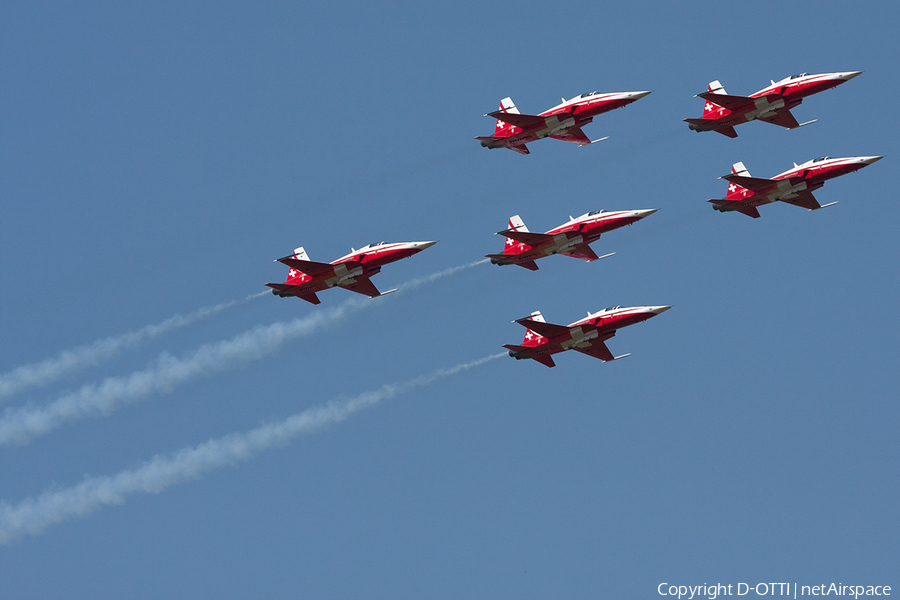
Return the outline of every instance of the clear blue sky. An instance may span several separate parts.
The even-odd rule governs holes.
[[[721,3],[360,3],[7,4],[0,12],[0,277],[0,373],[57,356],[59,352],[252,294],[287,274],[274,260],[302,244],[314,260],[329,261],[371,241],[441,240],[434,248],[387,268],[373,280],[382,290],[501,251],[499,231],[514,213],[540,232],[593,209],[659,208],[649,219],[601,238],[594,250],[618,255],[591,265],[557,256],[540,261],[540,272],[483,264],[383,300],[251,359],[207,371],[103,416],[72,421],[24,445],[0,446],[0,499],[9,511],[31,498],[139,467],[147,461],[314,407],[494,354],[524,334],[511,320],[540,308],[549,322],[567,323],[608,305],[673,305],[673,309],[610,340],[611,351],[634,356],[608,365],[574,353],[560,355],[555,369],[506,357],[395,396],[331,426],[156,493],[138,493],[0,546],[0,598],[654,598],[658,585],[778,581],[899,586],[898,360],[897,111],[900,6],[891,2],[827,2],[771,8]],[[47,405],[83,386],[144,370],[252,329],[324,312],[344,303],[349,291],[322,292],[322,306],[265,295],[152,339],[91,366],[1,400],[0,411]],[[795,132],[756,122],[740,126],[738,139],[691,132],[680,119],[700,116],[703,101],[692,97],[718,78],[732,94],[749,94],[788,74],[864,70],[865,74],[796,108],[798,121],[820,120]],[[546,139],[532,145],[530,156],[480,148],[474,137],[494,130],[486,114],[511,95],[522,112],[536,113],[580,92],[649,90],[654,93],[585,127],[588,136],[611,138],[588,149]],[[878,155],[885,160],[825,185],[816,197],[839,205],[813,213],[785,205],[764,207],[759,220],[714,212],[705,200],[722,197],[730,165],[742,160],[754,176],[769,177],[816,156]]]

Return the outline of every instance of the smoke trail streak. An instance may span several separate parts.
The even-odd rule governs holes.
[[[456,273],[465,269],[471,268],[481,264],[487,263],[490,259],[487,258],[450,268],[433,274],[415,279],[399,286],[398,292],[415,289],[429,283]]]
[[[146,340],[178,328],[184,327],[197,321],[266,294],[266,291],[238,300],[234,300],[213,306],[201,308],[186,315],[175,315],[156,324],[152,324],[131,332],[105,338],[92,343],[61,352],[58,356],[37,363],[20,366],[0,376],[0,399],[8,398],[26,389],[48,385],[65,374],[99,364],[102,360],[108,360],[124,350],[136,347]]]
[[[183,358],[177,358],[163,352],[153,367],[124,376],[109,377],[98,384],[88,384],[43,406],[26,405],[5,410],[0,418],[0,445],[25,444],[37,437],[60,427],[66,422],[94,415],[108,416],[123,405],[136,402],[154,393],[164,393],[198,376],[221,372],[240,362],[259,359],[276,351],[284,343],[295,338],[308,335],[321,328],[339,322],[348,316],[374,304],[368,300],[354,297],[333,308],[320,310],[305,317],[253,328],[228,340],[205,344]],[[401,289],[413,289],[486,261],[478,261],[448,269],[402,284]]]
[[[405,382],[387,385],[344,401],[334,401],[296,413],[281,421],[263,425],[243,433],[233,434],[180,450],[167,456],[157,455],[137,468],[106,477],[88,477],[78,485],[62,490],[45,492],[36,498],[28,498],[14,506],[6,502],[0,503],[0,545],[6,545],[26,535],[39,535],[49,526],[76,517],[89,515],[105,505],[123,504],[128,496],[138,493],[158,493],[172,485],[197,479],[205,472],[251,459],[264,450],[289,443],[296,436],[317,431],[331,424],[338,423],[363,409],[400,394],[505,356],[504,352],[435,372]]]

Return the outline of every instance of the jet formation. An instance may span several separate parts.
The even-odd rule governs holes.
[[[804,98],[839,85],[861,74],[861,70],[811,75],[804,73],[788,77],[746,97],[727,94],[720,81],[710,82],[707,92],[697,95],[705,101],[702,119],[684,119],[695,132],[714,131],[731,138],[738,137],[734,126],[757,119],[792,130],[814,122],[798,123],[791,112]],[[526,144],[547,137],[586,146],[608,138],[590,139],[581,128],[598,115],[625,106],[649,95],[649,91],[581,94],[537,115],[521,114],[509,97],[502,99],[499,110],[485,115],[496,119],[494,136],[476,137],[485,148],[506,148],[527,156],[530,152]],[[813,211],[838,203],[820,205],[812,193],[830,179],[856,171],[884,158],[880,156],[832,158],[826,156],[805,162],[769,179],[752,177],[742,162],[734,163],[731,173],[720,178],[729,182],[726,198],[708,200],[720,212],[736,211],[758,219],[758,206],[781,201]],[[386,264],[411,256],[435,244],[435,241],[371,244],[329,263],[312,262],[302,246],[291,255],[275,260],[291,268],[285,283],[266,283],[278,297],[294,296],[316,305],[320,303],[317,293],[336,286],[373,298],[396,291],[379,292],[370,279]],[[656,212],[656,208],[618,211],[590,211],[544,233],[530,232],[519,215],[510,216],[508,228],[494,234],[506,237],[503,253],[484,255],[497,265],[516,265],[532,271],[538,270],[537,259],[559,254],[590,262],[614,255],[615,251],[599,257],[590,246],[604,233],[630,225]],[[552,356],[570,349],[607,362],[631,355],[614,356],[605,344],[621,328],[645,321],[672,308],[664,306],[613,307],[592,314],[567,326],[547,323],[539,310],[513,322],[527,327],[521,345],[503,345],[516,360],[532,359],[548,367],[556,366]]]
[[[627,307],[615,306],[593,313],[588,312],[586,317],[567,326],[546,323],[540,311],[532,312],[529,316],[512,321],[526,327],[527,331],[521,345],[503,345],[516,360],[532,359],[548,367],[555,367],[552,355],[569,350],[573,350],[607,362],[627,357],[631,354],[614,356],[604,342],[616,335],[616,330],[647,320],[671,308],[670,306],[657,306]]]
[[[611,256],[615,253],[598,256],[589,246],[604,233],[636,222],[656,212],[656,208],[640,210],[616,211],[607,212],[600,210],[587,213],[577,218],[571,217],[569,221],[544,233],[531,233],[517,214],[509,218],[509,228],[495,234],[507,237],[503,253],[485,255],[493,264],[504,265],[514,264],[530,270],[538,270],[537,259],[556,254],[573,257],[590,262]]]
[[[732,173],[721,177],[729,182],[726,198],[709,200],[715,210],[722,212],[736,211],[754,218],[760,218],[758,206],[780,201],[811,210],[815,210],[839,203],[835,202],[821,206],[811,192],[822,187],[826,180],[857,171],[883,158],[882,156],[868,156],[841,158],[832,158],[825,156],[797,165],[795,162],[793,168],[769,179],[751,177],[743,162],[734,163]]]
[[[685,119],[690,129],[698,132],[715,131],[732,139],[738,136],[733,126],[754,120],[759,120],[789,129],[793,129],[816,122],[818,119],[799,124],[789,110],[801,104],[804,98],[837,86],[861,74],[861,71],[852,71],[810,75],[806,73],[797,74],[777,82],[772,81],[770,85],[748,96],[739,96],[727,94],[723,85],[717,80],[708,84],[708,91],[695,96],[705,100],[704,110],[701,119]]]
[[[509,96],[500,101],[500,110],[484,115],[496,119],[494,136],[482,136],[474,138],[480,141],[482,146],[490,149],[499,148],[507,148],[521,154],[530,154],[526,144],[547,137],[585,146],[608,139],[608,136],[591,141],[581,128],[592,121],[595,116],[630,104],[650,94],[650,91],[607,93],[601,93],[594,91],[577,96],[569,100],[562,99],[560,104],[537,115],[521,114]]]
[[[330,263],[312,262],[303,247],[297,248],[292,255],[277,259],[273,262],[280,262],[291,268],[284,284],[267,283],[273,294],[282,297],[294,296],[314,304],[319,304],[318,292],[334,287],[340,287],[370,297],[378,297],[398,290],[394,289],[381,293],[369,279],[380,271],[382,266],[411,256],[434,245],[435,241],[417,242],[385,243],[371,244],[350,253]]]

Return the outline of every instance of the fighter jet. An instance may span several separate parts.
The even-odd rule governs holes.
[[[509,218],[509,228],[495,234],[507,237],[503,254],[486,254],[493,264],[504,265],[514,264],[530,270],[538,270],[536,259],[555,254],[560,254],[584,260],[589,262],[614,255],[614,252],[598,257],[588,245],[598,239],[604,233],[633,223],[656,212],[656,209],[617,211],[607,212],[600,210],[587,213],[577,218],[570,217],[568,222],[544,233],[531,233],[517,214]]]
[[[381,293],[369,279],[380,271],[383,265],[408,257],[434,245],[435,241],[424,242],[382,243],[368,245],[330,263],[311,262],[304,248],[297,248],[292,255],[274,260],[291,267],[285,284],[267,283],[266,286],[273,288],[272,293],[280,297],[295,296],[313,304],[320,304],[316,292],[337,286],[370,297],[376,297],[398,291],[394,289]]]
[[[823,186],[826,180],[856,171],[881,159],[883,156],[870,156],[839,158],[831,158],[826,156],[811,160],[801,165],[794,164],[793,168],[770,179],[752,177],[742,162],[735,163],[732,168],[732,173],[721,177],[729,182],[727,194],[724,199],[710,199],[714,209],[721,212],[737,211],[754,218],[760,217],[757,207],[777,201],[781,201],[811,210],[815,210],[839,203],[835,202],[821,206],[811,192]]]
[[[818,119],[799,124],[789,110],[802,103],[803,98],[837,86],[861,74],[861,71],[853,71],[810,75],[806,73],[797,74],[777,82],[771,80],[771,85],[747,97],[743,96],[728,95],[719,80],[709,83],[707,92],[696,95],[705,100],[703,115],[701,119],[685,119],[690,129],[698,132],[715,131],[731,138],[738,137],[733,126],[756,119],[791,129],[814,123]]]
[[[503,345],[509,351],[509,355],[517,359],[533,359],[549,367],[556,366],[551,355],[568,350],[574,350],[606,362],[630,356],[630,353],[614,357],[605,344],[607,340],[613,337],[618,329],[644,321],[669,309],[670,306],[621,307],[615,306],[593,313],[588,312],[587,317],[567,326],[546,323],[540,311],[536,311],[527,317],[513,321],[528,328],[522,345]]]
[[[569,100],[562,99],[562,103],[537,115],[520,114],[512,100],[508,97],[500,101],[500,110],[484,115],[497,119],[494,135],[474,138],[480,141],[482,146],[490,149],[499,148],[507,148],[521,154],[530,154],[525,143],[548,137],[584,146],[607,139],[609,136],[591,141],[580,128],[591,122],[595,116],[627,105],[650,94],[650,91],[611,93],[600,93],[595,91],[577,96]]]

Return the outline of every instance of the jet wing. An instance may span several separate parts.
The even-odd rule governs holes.
[[[559,254],[583,260],[590,261],[598,260],[599,258],[586,242],[577,245],[570,249],[560,252]]]
[[[719,94],[712,92],[705,92],[697,95],[712,103],[730,110],[735,110],[749,105],[753,105],[758,98],[740,96],[724,94]],[[782,97],[777,94],[764,96],[772,102]]]
[[[533,115],[514,113],[509,113],[502,111],[497,111],[487,114],[490,116],[520,128],[525,129],[536,127],[543,127],[546,123],[545,117]]]
[[[514,229],[508,229],[497,233],[499,234],[530,246],[536,246],[546,242],[552,241],[554,236],[540,233],[518,231]]]
[[[514,144],[506,147],[520,154],[526,155],[530,154],[530,152],[525,144]]]
[[[587,347],[573,347],[573,349],[587,355],[601,360],[605,362],[613,360],[615,358],[604,342],[614,336],[614,332],[610,333],[610,334],[602,336],[591,341]]]
[[[371,281],[369,277],[364,276],[360,276],[353,282],[340,283],[338,286],[351,291],[370,297],[379,297],[381,294]]]
[[[759,218],[760,214],[756,207],[749,207],[747,208],[737,209],[740,213],[744,214],[753,218]]]
[[[797,206],[811,210],[815,210],[822,207],[821,206],[810,191],[800,191],[795,198],[788,199],[786,198],[781,198],[782,201]]]
[[[324,274],[333,272],[334,266],[331,264],[297,259],[290,257],[278,259],[278,261],[290,267],[313,277]]]
[[[730,174],[721,178],[741,186],[752,191],[757,192],[771,187],[776,184],[774,180]]]
[[[514,321],[520,324],[548,339],[560,336],[569,332],[569,328],[565,326],[542,322],[533,320],[529,318],[525,318]]]
[[[589,145],[591,144],[591,140],[584,133],[580,127],[575,127],[573,126],[559,134],[550,135],[551,138],[567,142],[574,143],[580,146]]]
[[[758,117],[759,120],[776,125],[789,129],[792,129],[800,126],[796,119],[788,109],[782,109],[775,112],[775,114],[769,117]]]

